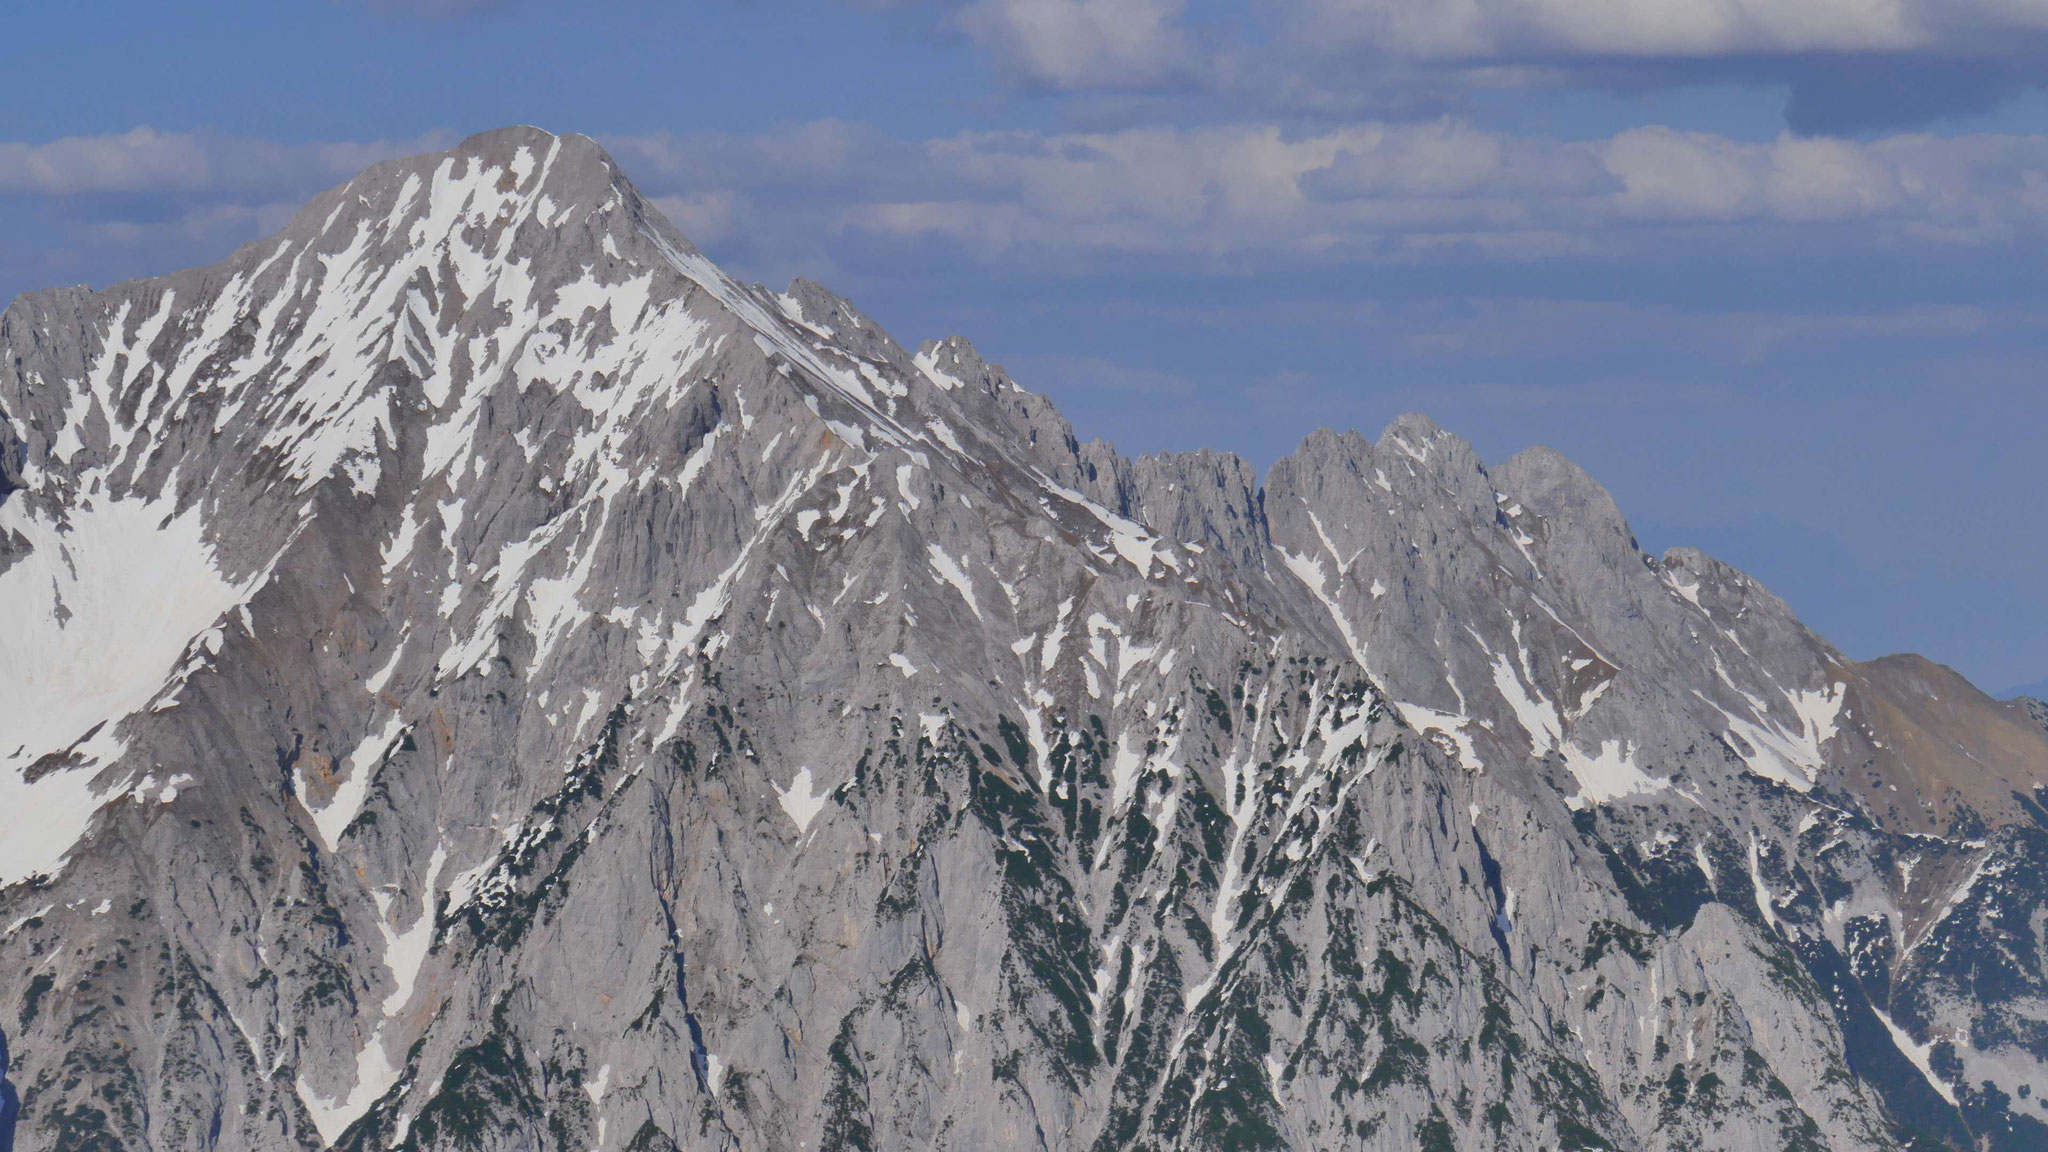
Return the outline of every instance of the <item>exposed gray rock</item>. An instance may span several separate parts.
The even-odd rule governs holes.
[[[2036,723],[2042,726],[2044,731],[2048,731],[2048,703],[2033,697],[2020,697],[2013,701],[2027,716]]]
[[[1749,578],[1692,551],[1643,556],[1608,493],[1557,454],[1535,448],[1494,469],[1425,417],[1403,416],[1377,440],[1316,431],[1260,485],[1240,459],[1207,452],[1123,460],[955,338],[907,352],[846,301],[802,280],[781,295],[727,279],[650,208],[589,140],[514,128],[367,171],[219,266],[108,288],[30,294],[0,316],[0,955],[0,1074],[20,1092],[19,1149],[901,1149],[1376,1148],[1853,1149],[2042,1147],[2048,986],[2038,925],[2048,918],[2047,736],[1930,667],[1850,663]]]

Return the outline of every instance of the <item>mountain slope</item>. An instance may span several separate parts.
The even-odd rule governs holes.
[[[1375,443],[1319,431],[1259,484],[1241,460],[1209,452],[1123,460],[955,338],[908,353],[845,301],[801,280],[781,295],[733,283],[655,214],[590,141],[513,128],[363,173],[222,265],[149,282],[23,296],[0,319],[0,801],[0,954],[28,975],[0,999],[16,1148],[1748,1148],[2039,1147],[2043,948],[2000,927],[2041,913],[2048,739],[1932,665],[1849,663],[1752,581],[1694,552],[1644,557],[1604,490],[1541,448],[1492,469],[1423,417],[1403,417]]]

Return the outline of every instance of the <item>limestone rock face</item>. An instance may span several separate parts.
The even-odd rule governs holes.
[[[658,215],[588,139],[513,128],[367,171],[219,266],[109,288],[25,295],[0,316],[0,1056],[0,1149],[633,1149],[2019,1149],[2047,1147],[2048,725],[1921,660],[1850,663],[1749,578],[1691,550],[1644,556],[1608,493],[1558,454],[1535,448],[1497,467],[1419,415],[1366,439],[1317,431],[1265,478],[1213,451],[1124,460],[955,337],[909,353],[844,300],[801,280],[781,295],[728,279]]]

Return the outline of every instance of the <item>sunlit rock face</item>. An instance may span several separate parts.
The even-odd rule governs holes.
[[[1532,1149],[2024,1149],[2045,1147],[2048,723],[1914,657],[1850,663],[1751,579],[1693,551],[1644,556],[1611,498],[1566,459],[1536,448],[1494,467],[1423,417],[1403,417],[1374,441],[1317,431],[1265,478],[1213,451],[1124,460],[955,337],[908,352],[842,299],[801,280],[782,295],[729,280],[652,209],[590,140],[513,128],[365,172],[214,269],[20,298],[0,324],[0,1092],[0,1148],[22,1149]]]

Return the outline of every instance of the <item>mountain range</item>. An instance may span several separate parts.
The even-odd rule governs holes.
[[[781,293],[733,281],[677,232],[589,139],[514,127],[365,171],[217,266],[139,282],[23,295],[0,319],[0,973],[0,1150],[1049,1149],[2043,1149],[2048,1139],[2048,704],[1997,700],[1919,656],[1850,661],[1752,579],[1691,549],[1645,555],[1605,489],[1542,447],[1493,465],[1422,415],[1402,416],[1375,439],[1317,430],[1265,474],[1213,450],[1125,459],[956,337],[904,348],[844,299],[801,279]]]

